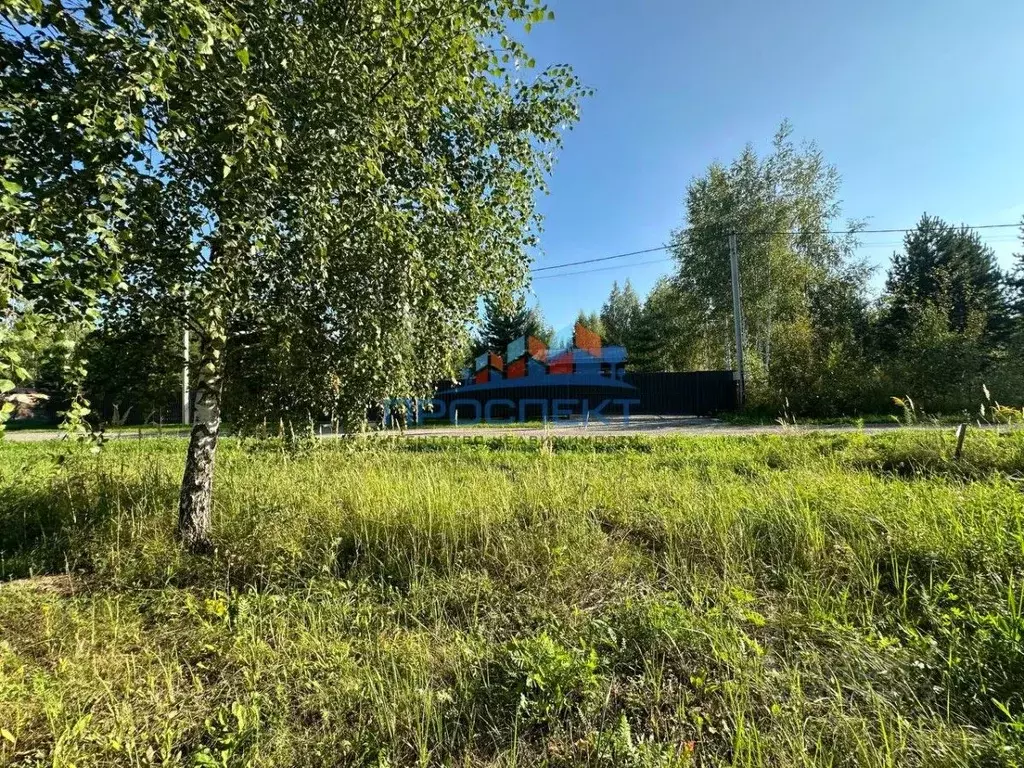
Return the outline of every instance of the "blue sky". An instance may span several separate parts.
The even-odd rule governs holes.
[[[971,225],[1020,221],[1024,206],[1024,4],[1017,0],[859,0],[855,2],[764,0],[547,0],[557,19],[534,28],[525,41],[540,65],[569,62],[596,94],[584,104],[581,122],[568,134],[551,182],[551,193],[538,201],[546,220],[535,267],[664,245],[671,230],[684,222],[683,198],[688,182],[715,159],[730,161],[749,140],[764,149],[780,122],[788,117],[798,139],[814,139],[843,176],[844,217],[868,218],[871,229],[911,227],[924,211]],[[571,322],[579,309],[599,309],[614,281],[629,277],[642,296],[671,263],[640,264],[668,257],[658,253],[610,263],[615,269],[533,281],[533,291],[549,322],[559,328]],[[878,286],[900,235],[865,235],[861,255],[880,267],[874,283]],[[1016,229],[984,234],[1006,266],[1012,259]]]

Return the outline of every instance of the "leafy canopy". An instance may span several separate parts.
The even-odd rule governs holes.
[[[530,58],[513,32],[548,18],[546,8],[532,0],[451,3],[434,0],[375,1],[277,0],[238,4],[199,1],[49,2],[6,0],[3,15],[2,224],[0,251],[7,284],[48,311],[96,316],[111,289],[167,322],[188,322],[206,347],[232,352],[273,347],[280,370],[254,372],[264,383],[301,368],[304,383],[292,388],[289,411],[312,414],[331,411],[356,420],[374,398],[412,394],[449,371],[480,293],[504,294],[525,279],[525,249],[535,241],[534,192],[543,185],[563,128],[575,121],[582,89],[568,66],[556,66],[529,78]],[[225,358],[204,356],[202,374],[213,374]],[[271,402],[255,401],[253,414]]]

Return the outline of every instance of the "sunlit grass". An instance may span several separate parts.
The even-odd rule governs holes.
[[[433,439],[325,445],[297,453],[225,442],[218,459],[215,556],[197,559],[181,554],[172,536],[183,445],[173,440],[112,443],[97,457],[55,445],[0,445],[0,578],[15,581],[0,592],[0,765],[578,765],[623,766],[747,765],[1014,765],[1024,759],[1024,625],[1021,590],[1024,579],[1024,436],[972,432],[962,462],[952,460],[952,435],[936,432],[866,435],[677,439]]]

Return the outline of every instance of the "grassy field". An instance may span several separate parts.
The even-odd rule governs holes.
[[[447,439],[322,445],[297,454],[224,442],[218,461],[215,557],[185,557],[171,538],[184,444],[170,440],[112,443],[96,456],[60,444],[0,445],[0,552],[0,690],[0,766],[435,766],[1022,765],[1024,753],[1024,434],[971,433],[962,461],[952,461],[952,433],[904,432],[872,437],[861,434],[735,438]]]

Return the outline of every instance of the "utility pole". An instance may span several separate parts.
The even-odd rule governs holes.
[[[189,373],[190,351],[190,332],[187,325],[183,332],[183,357],[182,380],[182,423],[188,426],[191,422],[190,415],[190,390]]]
[[[729,244],[731,268],[734,324],[736,359],[736,368],[734,372],[734,377],[737,383],[738,399],[740,405],[744,405],[745,399],[744,358],[743,351],[743,320],[737,242],[737,237],[735,233],[729,235]]]

